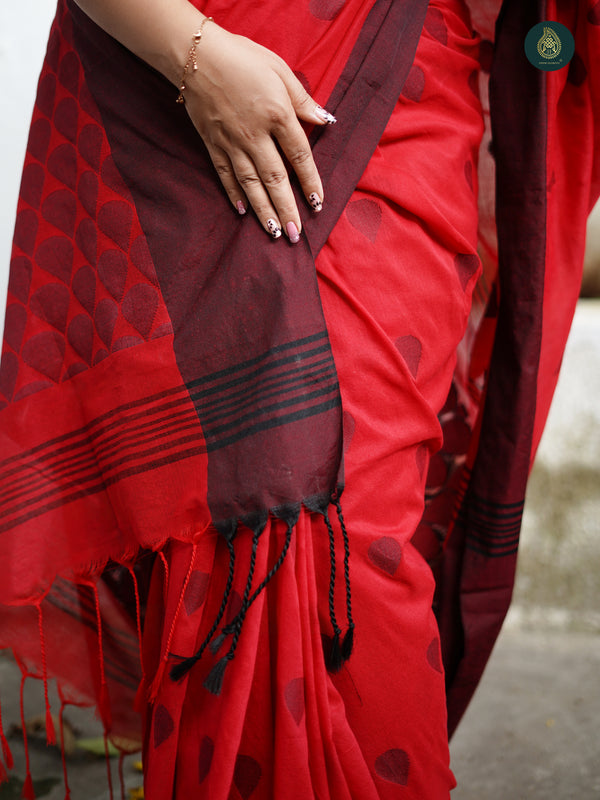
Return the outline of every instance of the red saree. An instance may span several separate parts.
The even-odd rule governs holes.
[[[292,31],[287,4],[202,3],[204,13],[279,52],[340,123],[312,136],[327,199],[322,214],[306,218],[302,243],[270,242],[252,218],[234,219],[172,87],[61,0],[34,110],[17,219],[0,384],[6,407],[1,411],[0,644],[12,648],[25,676],[57,677],[63,703],[95,703],[110,737],[124,747],[140,738],[139,708],[143,708],[146,797],[341,798],[446,798],[454,782],[448,764],[444,667],[451,729],[455,726],[482,671],[510,598],[526,478],[546,414],[577,293],[585,218],[598,189],[591,73],[597,56],[599,4],[574,3],[559,19],[575,33],[577,52],[568,71],[545,75],[528,66],[522,51],[522,33],[555,10],[505,3],[499,21],[492,85],[493,150],[498,172],[499,275],[484,206],[480,221],[484,278],[477,254],[477,165],[482,126],[477,77],[491,49],[472,33],[466,8],[458,1],[426,2],[311,2],[295,9]],[[474,26],[489,40],[490,9],[474,7]],[[209,642],[199,659],[176,681],[169,673]],[[474,314],[464,335],[476,283]],[[487,154],[479,167],[486,182]]]

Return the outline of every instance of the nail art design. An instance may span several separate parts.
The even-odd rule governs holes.
[[[269,232],[274,239],[278,239],[282,235],[282,231],[278,223],[272,218],[267,220],[267,228]]]
[[[316,212],[322,211],[322,201],[317,193],[313,192],[308,196],[308,200],[312,208]]]
[[[289,221],[286,226],[286,232],[288,236],[291,243],[296,243],[300,240],[300,235],[297,227],[293,221]]]
[[[317,105],[315,109],[315,114],[321,119],[328,124],[333,124],[337,122],[337,119],[329,112],[321,106]]]
[[[238,200],[236,204],[237,212],[238,210],[239,215],[245,215],[246,213],[246,209],[241,201]]]

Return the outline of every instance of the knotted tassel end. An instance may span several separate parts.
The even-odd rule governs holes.
[[[210,651],[214,654],[216,654],[224,643],[226,636],[231,632],[224,628],[221,632],[211,643],[209,647]]]
[[[342,652],[340,646],[340,636],[338,632],[336,632],[332,641],[328,661],[328,669],[330,672],[337,673],[341,668],[343,664]]]
[[[204,683],[204,687],[212,694],[218,696],[220,695],[222,688],[225,671],[230,659],[227,655],[216,663],[207,677]]]
[[[48,746],[55,745],[57,742],[57,740],[54,723],[52,716],[51,711],[49,707],[47,707],[46,710],[45,722],[46,726],[46,742]]]
[[[344,637],[341,649],[341,651],[343,662],[346,662],[350,657],[352,653],[354,642],[354,625],[351,625],[348,629]]]
[[[35,800],[36,797],[33,785],[32,776],[28,773],[22,789],[22,795],[23,800]]]
[[[184,677],[192,668],[196,664],[198,659],[194,656],[188,658],[173,666],[168,674],[173,681],[178,681]]]

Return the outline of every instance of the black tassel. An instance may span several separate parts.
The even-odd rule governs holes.
[[[339,671],[343,663],[340,643],[341,630],[338,625],[335,610],[335,589],[336,569],[335,546],[334,533],[329,519],[326,514],[324,518],[327,527],[329,538],[330,564],[330,579],[328,599],[330,619],[334,635],[332,641],[327,664],[328,668],[331,672],[335,672]]]
[[[341,654],[343,662],[347,661],[349,659],[353,649],[354,639],[354,623],[348,628],[348,629],[344,637],[341,649]]]
[[[338,491],[332,495],[332,500],[336,507],[339,521],[342,532],[344,545],[344,574],[346,593],[346,608],[348,628],[344,638],[341,651],[343,662],[348,660],[352,652],[354,641],[354,634],[355,624],[353,619],[349,563],[350,553],[349,539],[344,520]]]
[[[252,589],[259,538],[266,522],[266,516],[258,515],[256,519],[249,517],[244,520],[248,525],[253,524],[253,536],[249,570],[240,610],[233,620],[223,627],[220,633],[213,639],[219,624],[225,612],[232,588],[235,556],[232,540],[235,530],[223,532],[230,552],[230,566],[227,584],[218,614],[207,636],[196,654],[188,658],[179,657],[183,660],[171,669],[170,675],[173,680],[178,680],[186,674],[200,658],[207,646],[215,654],[219,651],[228,635],[234,634],[228,653],[214,665],[204,683],[205,688],[213,694],[220,695],[227,665],[234,657],[244,620],[251,605],[264,589],[280,568],[286,556],[290,546],[293,528],[293,520],[289,518],[284,545],[277,561],[252,594]],[[339,640],[341,632],[337,627],[337,643],[335,663],[341,663]]]
[[[233,629],[229,629],[229,626],[225,626],[222,630],[220,634],[212,641],[209,648],[213,654],[213,655],[217,653],[223,644],[226,638],[229,634],[233,632]]]
[[[229,653],[218,661],[211,670],[203,685],[210,693],[217,696],[221,693],[225,671],[230,660],[230,655]]]
[[[226,541],[230,556],[228,577],[222,600],[221,605],[216,618],[209,632],[197,652],[192,656],[188,658],[178,657],[183,659],[180,663],[175,665],[169,672],[170,678],[175,681],[179,680],[184,677],[187,673],[200,659],[204,651],[209,644],[217,629],[227,606],[233,582],[235,563],[235,553],[232,541],[228,538]]]
[[[185,659],[171,668],[169,673],[170,677],[173,681],[177,681],[184,677],[198,661],[202,654],[199,650],[200,655],[196,654],[195,655]]]
[[[272,579],[281,567],[284,561],[290,546],[293,527],[288,524],[284,545],[277,561],[269,572],[248,600],[244,613],[244,617],[250,607]],[[231,634],[235,631],[240,615],[242,615],[242,609],[231,622],[223,628],[220,634],[211,642],[210,649],[213,654],[216,654],[223,644],[227,636]]]
[[[343,664],[343,660],[340,645],[340,635],[341,631],[337,630],[335,633],[331,644],[331,648],[329,653],[328,666],[328,671],[335,673],[339,672]]]

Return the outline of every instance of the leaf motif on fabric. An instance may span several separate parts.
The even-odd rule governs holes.
[[[32,255],[34,251],[38,227],[38,218],[36,212],[31,209],[24,209],[18,213],[15,225],[14,238],[14,242],[22,251],[28,255]]]
[[[151,286],[141,283],[132,287],[127,293],[122,304],[122,313],[125,318],[140,334],[144,339],[148,338],[152,328],[158,307],[158,298],[157,291]]]
[[[123,336],[114,341],[112,347],[112,351],[114,352],[136,346],[143,343],[144,341],[141,337],[133,335]]]
[[[95,306],[96,284],[96,278],[94,270],[89,266],[85,265],[78,270],[73,279],[72,286],[73,293],[83,308],[91,315],[93,315]]]
[[[144,235],[139,235],[133,242],[130,248],[129,255],[132,262],[142,275],[155,285],[158,285],[158,281],[150,252]]]
[[[248,800],[254,792],[258,785],[262,774],[262,770],[258,762],[250,756],[244,755],[237,755],[233,776],[234,783],[244,800]]]
[[[45,119],[39,119],[32,123],[28,140],[27,147],[28,153],[41,162],[45,161],[48,148],[51,136],[51,127],[49,121]]]
[[[462,288],[465,290],[472,276],[478,271],[480,264],[480,258],[475,254],[456,254],[454,261],[455,267],[457,271]]]
[[[382,537],[371,544],[367,555],[373,564],[391,576],[395,574],[402,557],[402,550],[401,546],[394,538],[388,537]]]
[[[97,305],[94,316],[94,323],[99,336],[107,347],[110,348],[112,340],[114,329],[118,315],[118,308],[116,303],[112,300],[108,298],[104,298]]]
[[[416,378],[422,353],[422,345],[420,341],[417,337],[410,335],[399,337],[395,340],[395,345],[405,362],[413,378]]]
[[[74,233],[77,211],[77,201],[74,193],[67,189],[58,189],[50,194],[44,201],[42,205],[42,215],[46,221],[53,225],[68,236],[72,237]]]
[[[600,2],[597,2],[588,12],[587,18],[590,23],[596,25],[600,25]]]
[[[5,331],[4,336],[5,340],[15,352],[19,352],[22,342],[27,320],[27,311],[20,303],[14,303],[7,306],[5,321]]]
[[[98,180],[96,174],[90,170],[87,170],[81,174],[77,188],[77,193],[79,200],[84,208],[91,217],[95,217],[98,194]]]
[[[440,644],[438,638],[434,638],[428,647],[427,652],[427,658],[428,662],[433,669],[442,674],[443,669],[440,652]]]
[[[428,448],[427,444],[422,443],[418,447],[415,454],[415,459],[418,471],[421,477],[423,477],[424,471],[427,461]]]
[[[416,102],[420,102],[425,86],[425,75],[422,69],[418,65],[413,65],[406,80],[401,94],[408,99]]]
[[[61,283],[50,283],[43,286],[35,292],[31,298],[30,307],[34,314],[62,333],[66,330],[67,317],[70,301],[70,293],[67,287]]]
[[[350,224],[372,242],[375,242],[378,233],[382,218],[382,210],[380,205],[375,201],[368,198],[362,198],[362,199],[351,201],[346,208],[346,215]]]
[[[48,158],[47,167],[49,172],[69,189],[75,190],[77,182],[77,156],[74,146],[70,143],[63,143],[53,149]]]
[[[92,123],[88,123],[82,129],[79,135],[78,148],[81,155],[93,169],[97,171],[100,166],[103,138],[103,132],[99,125]]]
[[[122,300],[125,288],[127,277],[128,264],[126,256],[122,250],[114,249],[108,249],[103,252],[98,260],[98,274],[102,283],[114,299],[118,302]]]
[[[48,73],[40,79],[36,101],[37,108],[47,117],[51,117],[54,105],[56,90],[56,77],[53,73]]]
[[[94,221],[88,218],[84,218],[78,225],[75,237],[76,244],[87,260],[92,265],[96,266],[97,262],[97,254],[98,250],[97,241],[97,231]]]
[[[73,143],[77,141],[78,121],[78,108],[75,100],[69,97],[60,101],[57,106],[54,113],[54,124],[57,130],[66,138]]]
[[[286,705],[295,722],[299,726],[305,711],[304,684],[304,678],[300,677],[291,680],[286,686],[284,690],[284,697]]]
[[[26,304],[28,301],[32,275],[32,265],[30,259],[24,256],[16,256],[11,260],[9,278],[8,289],[17,299]]]
[[[93,352],[94,327],[91,318],[86,314],[79,314],[72,319],[67,330],[67,338],[69,343],[82,359],[89,365],[91,364]]]
[[[567,78],[568,82],[575,86],[579,87],[583,85],[586,80],[588,73],[582,58],[577,52],[575,52],[569,64],[568,74]]]
[[[4,352],[0,366],[0,391],[7,400],[11,400],[14,392],[19,368],[19,363],[17,357],[9,351]]]
[[[31,162],[24,168],[21,182],[20,197],[31,206],[36,209],[39,209],[45,178],[44,168],[39,164],[35,162]]]
[[[188,616],[195,612],[205,601],[210,579],[210,574],[195,569],[191,574],[184,597],[184,604],[186,612]]]
[[[310,0],[309,8],[312,15],[318,19],[323,20],[333,20],[341,10],[345,4],[346,0]]]
[[[346,453],[350,446],[354,435],[356,424],[353,416],[347,410],[343,410],[343,452]]]
[[[378,776],[386,780],[399,785],[406,786],[408,782],[410,763],[409,755],[403,749],[390,749],[378,757],[375,762],[375,771]]]
[[[130,235],[133,217],[133,213],[130,205],[124,201],[118,200],[106,202],[99,210],[97,219],[99,228],[123,250],[127,251],[129,247]]]
[[[174,730],[174,723],[171,715],[164,705],[160,704],[154,710],[153,731],[154,747],[157,748],[170,737]]]
[[[429,7],[426,16],[424,26],[431,36],[440,41],[443,45],[447,45],[448,39],[448,30],[441,10],[433,7]]]
[[[58,79],[61,85],[75,97],[78,95],[81,70],[79,59],[75,52],[70,51],[65,54],[61,60],[58,71]]]
[[[48,331],[32,336],[24,345],[22,351],[22,359],[29,365],[55,382],[59,382],[65,351],[65,338],[57,332]]]
[[[198,781],[200,785],[205,780],[209,773],[211,767],[214,750],[214,742],[210,737],[204,736],[201,743],[198,758]]]

